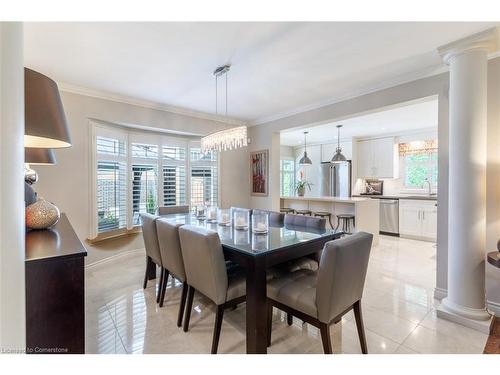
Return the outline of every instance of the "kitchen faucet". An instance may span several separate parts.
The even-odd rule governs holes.
[[[422,184],[422,188],[424,188],[424,186],[427,182],[428,186],[428,195],[430,196],[432,195],[431,190],[431,184],[429,180],[427,179],[429,178],[425,178],[425,179]]]

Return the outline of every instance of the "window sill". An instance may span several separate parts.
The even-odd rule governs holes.
[[[130,235],[134,235],[142,232],[141,227],[142,226],[136,226],[129,230],[127,229],[122,229],[110,231],[103,233],[101,233],[96,237],[92,239],[88,239],[85,241],[91,244],[95,244],[104,241],[112,239],[116,239],[121,237],[125,237]]]

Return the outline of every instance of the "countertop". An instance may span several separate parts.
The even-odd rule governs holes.
[[[371,198],[369,197],[360,197],[362,196],[344,198],[340,197],[333,197],[329,196],[317,197],[306,196],[302,197],[295,196],[283,197],[282,195],[281,199],[285,200],[308,201],[332,202],[335,203],[353,203],[366,201],[366,200]]]
[[[353,195],[353,197],[371,198],[382,199],[400,199],[419,200],[437,200],[437,195],[430,196],[424,195]]]

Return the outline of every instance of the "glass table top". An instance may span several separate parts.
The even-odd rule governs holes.
[[[237,229],[232,226],[223,226],[216,223],[210,223],[205,220],[197,219],[193,214],[174,214],[161,216],[159,220],[165,220],[174,223],[192,225],[205,228],[214,231],[218,233],[223,246],[230,249],[255,256],[265,254],[305,242],[327,237],[336,238],[341,236],[343,232],[330,229],[324,229],[320,230],[299,226],[270,226],[269,231],[265,234],[256,234],[252,232],[251,226],[247,229]]]

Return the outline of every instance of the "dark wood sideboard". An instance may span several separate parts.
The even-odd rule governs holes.
[[[61,213],[61,218],[53,228],[46,230],[28,230],[26,234],[26,250],[25,269],[26,291],[26,337],[27,353],[33,354],[38,353],[69,353],[76,354],[85,352],[84,261],[87,251],[75,233],[66,215]]]

